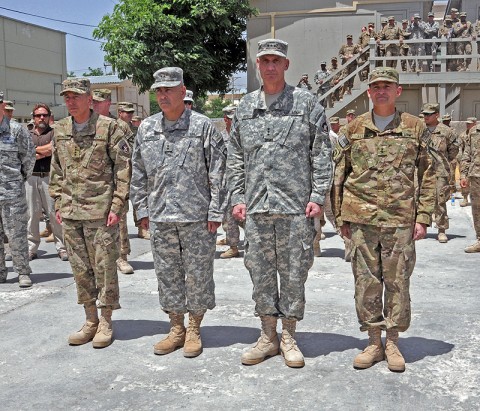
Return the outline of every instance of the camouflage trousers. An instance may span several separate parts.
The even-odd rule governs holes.
[[[28,251],[27,230],[28,216],[26,199],[24,195],[14,200],[0,200],[0,239],[3,239],[6,234],[12,255],[12,260],[14,271],[19,275],[30,274],[31,270],[29,264]],[[7,278],[7,268],[5,262],[5,255],[4,242],[0,240],[0,277]]]
[[[471,55],[472,53],[472,46],[471,42],[467,41],[469,42],[460,42],[456,43],[456,54],[463,55]],[[472,60],[471,58],[466,58],[468,59],[461,59],[457,62],[459,62],[460,69],[464,69],[463,70],[467,69],[470,65]]]
[[[77,288],[77,304],[83,304],[96,301],[98,307],[117,309],[121,308],[119,302],[119,287],[116,262],[118,258],[118,248],[117,248],[119,233],[118,225],[107,227],[105,220],[94,220],[88,221],[63,219],[64,239]]]
[[[215,308],[215,286],[213,276],[213,267],[216,245],[215,247],[216,234],[208,232],[207,221],[187,223],[159,223],[150,221],[151,244],[158,284],[160,305],[165,312],[170,313],[184,314],[188,312],[197,315],[203,315],[207,310]]]
[[[387,228],[351,223],[353,248],[351,260],[355,283],[355,300],[357,316],[361,326],[360,330],[365,331],[373,327],[380,327],[384,329],[395,329],[403,332],[409,328],[411,318],[410,297],[409,291],[410,279],[416,262],[415,244],[412,238],[413,232],[413,227],[391,227]],[[384,300],[382,304],[382,296],[384,296]]]
[[[247,215],[245,227],[245,254],[244,263],[250,274],[253,285],[253,293],[252,297],[255,302],[255,315],[262,316],[268,315],[303,320],[305,305],[305,283],[314,260],[313,249],[313,242],[315,234],[314,222],[313,218],[306,219],[304,215],[288,215],[254,214]]]
[[[468,179],[469,183],[471,200],[472,212],[473,221],[477,239],[480,240],[480,177],[469,177]]]
[[[435,223],[438,229],[443,229],[445,230],[449,228],[449,221],[447,211],[447,206],[446,204],[449,199],[450,195],[450,183],[448,177],[437,177],[436,181],[436,185],[435,214]]]
[[[127,215],[123,214],[119,222],[119,251],[120,255],[129,255],[131,252],[130,241],[129,241],[127,221]]]
[[[386,45],[385,54],[386,57],[395,57],[400,55],[400,49],[398,45],[394,44],[388,44],[390,45]],[[396,68],[397,64],[397,60],[392,60],[386,59],[385,64],[386,67],[389,67]]]
[[[227,244],[231,247],[237,247],[239,243],[240,239],[240,230],[239,228],[242,224],[233,217],[232,212],[232,208],[230,203],[226,211],[224,219],[222,223],[223,228],[226,233],[226,240]]]
[[[419,43],[421,44],[411,44],[410,51],[411,56],[425,56],[425,48],[423,43]],[[418,59],[420,60],[411,60],[411,68],[413,72],[417,67],[419,71],[423,69],[423,64],[425,60],[424,60]]]

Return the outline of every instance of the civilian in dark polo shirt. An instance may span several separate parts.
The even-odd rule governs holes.
[[[28,227],[29,260],[39,257],[37,253],[40,242],[39,224],[43,209],[48,216],[54,237],[57,252],[60,259],[64,261],[68,261],[68,256],[63,241],[62,228],[55,218],[54,200],[48,194],[50,165],[52,152],[52,141],[54,132],[49,123],[51,113],[50,108],[45,104],[41,103],[34,106],[32,113],[35,128],[29,131],[36,149],[36,160],[32,176],[27,179],[26,184],[26,193],[28,210],[29,214]]]

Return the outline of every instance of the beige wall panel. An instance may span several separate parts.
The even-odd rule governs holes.
[[[26,70],[32,70],[40,72],[55,73],[62,75],[63,67],[63,55],[60,53],[47,50],[37,49],[27,46],[8,42],[5,44],[6,50],[6,66]]]

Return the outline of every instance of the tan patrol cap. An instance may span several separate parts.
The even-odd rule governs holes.
[[[117,109],[118,111],[129,112],[133,112],[135,111],[134,104],[130,102],[118,102],[117,105]]]
[[[440,105],[437,103],[427,103],[423,105],[422,110],[421,112],[424,114],[429,114],[438,113],[440,109]]]
[[[382,81],[389,82],[393,82],[398,84],[399,80],[399,74],[397,70],[393,68],[389,67],[379,67],[372,70],[369,77],[369,85],[373,83]]]
[[[339,124],[340,120],[339,117],[330,117],[329,122],[332,124]]]
[[[59,95],[62,96],[67,92],[72,92],[78,94],[91,94],[90,82],[88,78],[69,78],[69,79],[62,81],[62,90]]]
[[[466,121],[466,122],[471,124],[476,123],[477,123],[477,118],[475,117],[468,117]]]
[[[111,100],[111,90],[107,89],[95,89],[97,90],[93,90],[93,100],[95,101],[102,102],[106,100]]]

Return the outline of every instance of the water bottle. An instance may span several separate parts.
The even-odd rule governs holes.
[[[451,198],[451,206],[455,206],[455,197],[454,193],[452,193]]]

